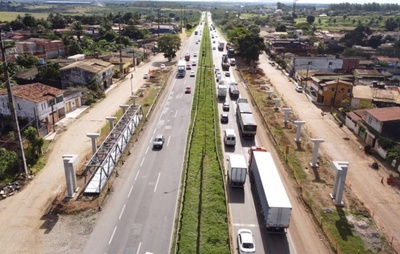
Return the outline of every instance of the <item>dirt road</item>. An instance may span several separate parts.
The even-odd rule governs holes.
[[[126,79],[118,84],[116,88],[107,93],[107,97],[83,113],[79,119],[71,123],[66,127],[67,131],[57,134],[46,165],[30,184],[28,184],[24,190],[12,197],[1,201],[0,204],[0,244],[2,253],[46,253],[42,248],[42,238],[44,234],[48,234],[51,229],[49,226],[54,227],[57,221],[50,222],[41,218],[46,212],[50,204],[57,195],[64,193],[65,187],[64,169],[62,159],[62,155],[67,154],[76,154],[80,156],[80,160],[91,148],[91,140],[85,135],[88,133],[99,132],[102,126],[107,123],[106,117],[113,116],[119,108],[119,105],[125,104],[129,99],[131,89],[130,84],[130,79]],[[143,74],[151,69],[151,63],[147,63],[134,71],[133,88],[135,92],[143,83]],[[161,53],[152,58],[152,62],[165,62]],[[66,253],[60,249],[57,250],[53,248],[52,253],[59,252]]]
[[[382,167],[377,171],[371,169],[370,165],[373,159],[358,148],[360,146],[354,134],[345,127],[340,128],[329,112],[322,116],[321,110],[310,101],[307,100],[305,94],[300,94],[295,91],[295,85],[280,71],[269,64],[266,55],[260,56],[260,66],[270,79],[271,83],[294,112],[298,119],[306,122],[304,127],[311,138],[323,138],[324,140],[320,147],[320,151],[332,160],[349,162],[349,167],[347,177],[347,188],[351,188],[352,192],[362,201],[381,230],[386,236],[388,241],[392,243],[397,252],[400,252],[400,235],[398,234],[400,211],[399,191],[395,188],[381,183],[382,177],[387,178],[390,171]]]

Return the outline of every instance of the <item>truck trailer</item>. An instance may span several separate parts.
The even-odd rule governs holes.
[[[267,152],[265,148],[261,147],[251,147],[249,150],[249,169],[251,182],[255,185],[258,201],[263,219],[263,223],[269,233],[286,233],[286,230],[289,226],[292,208],[291,204],[273,159],[271,153]]]
[[[186,69],[186,61],[181,60],[179,61],[178,62],[177,67],[178,71],[177,76],[178,77],[182,78],[185,77]]]
[[[243,187],[245,183],[247,174],[247,166],[246,161],[244,156],[239,154],[232,154],[229,156],[228,163],[228,181],[230,186],[233,187]]]
[[[246,99],[242,99],[240,97],[237,101],[236,115],[238,124],[239,124],[239,129],[241,134],[243,138],[252,139],[255,137],[257,129],[257,124],[253,115],[252,110],[249,104]]]
[[[223,51],[224,49],[224,47],[225,43],[220,41],[218,44],[218,49],[219,51]]]

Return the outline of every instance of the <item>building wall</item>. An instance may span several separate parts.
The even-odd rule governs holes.
[[[337,69],[342,69],[343,63],[343,59],[324,57],[293,57],[291,66],[292,64],[293,72],[291,73],[295,73],[300,70],[314,70],[333,71]]]
[[[338,107],[342,106],[342,101],[347,99],[347,100],[351,101],[351,97],[350,96],[352,87],[346,84],[340,83],[336,83],[338,84],[333,84],[327,85],[322,88],[322,95],[321,95],[319,100],[318,101],[323,103],[323,105],[328,106],[332,106],[332,102],[334,98],[335,101],[333,105],[334,107]]]
[[[368,125],[379,133],[381,133],[382,129],[382,124],[383,126],[382,122],[381,122],[368,113],[367,112],[366,121],[366,122]]]
[[[36,51],[36,44],[35,42],[31,42],[23,41],[21,42],[16,42],[15,45],[15,49],[17,54],[25,54],[29,53],[30,54],[34,54]]]

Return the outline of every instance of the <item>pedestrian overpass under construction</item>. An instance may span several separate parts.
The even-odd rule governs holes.
[[[85,177],[84,194],[87,195],[95,195],[100,194],[106,184],[118,162],[125,148],[143,117],[143,112],[141,106],[132,105],[123,107],[124,113],[118,122],[112,129],[104,141],[97,149],[86,166],[84,173]],[[87,181],[88,176],[89,180]]]

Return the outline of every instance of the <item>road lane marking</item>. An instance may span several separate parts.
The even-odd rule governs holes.
[[[135,177],[135,181],[136,181],[140,171],[139,169]],[[133,187],[133,186],[132,185],[132,187]]]
[[[137,252],[135,253],[138,254],[139,252],[141,247],[141,243],[140,241]]]
[[[178,113],[178,109],[175,113],[175,116],[174,117],[176,118]]]
[[[126,206],[126,204],[124,204],[124,205],[119,216],[119,220],[120,220],[122,216]]]
[[[129,192],[128,197],[129,198],[133,189],[133,185],[132,185]],[[136,178],[135,179],[136,181]]]
[[[158,185],[158,184],[161,172],[160,174],[159,172],[157,179],[154,190],[155,193]]]
[[[117,228],[117,227],[116,225],[111,236],[108,244],[110,245],[112,241]]]
[[[145,156],[142,160],[141,164],[139,165],[142,166],[143,165],[145,158]]]
[[[168,147],[171,139],[171,136],[169,136],[167,144]]]
[[[148,151],[149,151],[150,147],[147,147],[145,154],[147,155]]]

